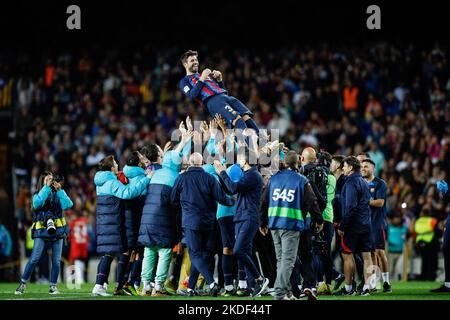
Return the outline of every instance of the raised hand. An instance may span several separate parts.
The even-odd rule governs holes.
[[[217,174],[220,174],[221,172],[226,170],[226,167],[224,165],[223,166],[219,160],[214,160],[214,161],[213,165],[215,170]]]
[[[56,191],[60,191],[61,189],[61,184],[59,182],[53,181],[52,184]]]
[[[211,77],[217,81],[217,82],[221,82],[222,80],[222,74],[221,72],[217,70],[213,70],[211,73]]]
[[[201,75],[200,80],[201,81],[205,81],[207,77],[211,74],[212,71],[208,68],[204,69]]]
[[[187,131],[185,125],[183,121],[181,121],[178,129],[180,130],[182,134],[186,131]]]
[[[206,121],[202,121],[200,127],[200,129],[203,134],[207,134],[207,133],[209,130],[208,123],[207,125]]]
[[[215,136],[217,133],[217,123],[215,119],[213,119],[212,121],[211,119],[209,126],[210,134]]]
[[[193,128],[192,122],[190,118],[190,116],[187,116],[186,120],[186,124],[187,130],[191,131],[195,130]]]
[[[165,144],[163,152],[164,155],[167,151],[169,151],[172,146],[172,142],[170,141],[169,141]]]
[[[51,175],[47,175],[44,179],[44,184],[50,187],[52,185],[53,181],[53,176]]]

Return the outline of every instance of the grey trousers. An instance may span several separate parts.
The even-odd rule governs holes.
[[[271,230],[274,244],[277,261],[277,274],[275,284],[275,288],[276,298],[282,298],[286,294],[288,294],[291,290],[290,280],[296,259],[300,237],[300,232],[282,229],[277,229],[275,230]]]

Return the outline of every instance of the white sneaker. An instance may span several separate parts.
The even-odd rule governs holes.
[[[108,294],[105,289],[104,286],[96,284],[93,289],[92,292],[93,295],[96,296],[111,296],[111,294]]]
[[[20,295],[24,294],[26,288],[26,284],[24,283],[20,283],[18,288],[15,291],[15,295]]]
[[[105,282],[103,285],[104,290],[107,291],[108,289],[108,283]]]

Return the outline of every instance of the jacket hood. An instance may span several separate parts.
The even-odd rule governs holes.
[[[136,177],[139,176],[146,175],[145,171],[143,168],[136,166],[131,166],[125,165],[123,169],[123,171],[126,177],[131,179]]]
[[[94,184],[97,186],[101,186],[105,183],[110,180],[117,179],[116,175],[113,172],[109,171],[98,171],[95,175],[94,180]]]
[[[162,166],[166,168],[168,168],[175,171],[181,171],[182,159],[177,152],[172,150],[173,151],[169,151],[164,155],[163,160]]]

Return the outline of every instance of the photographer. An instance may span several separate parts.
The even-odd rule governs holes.
[[[38,183],[36,188],[37,192],[33,197],[32,206],[33,212],[32,237],[34,240],[34,245],[30,259],[27,264],[21,278],[19,287],[16,289],[15,294],[24,294],[26,287],[26,283],[29,279],[44,250],[48,247],[52,247],[52,264],[49,294],[58,294],[59,292],[56,285],[60,269],[60,263],[64,238],[69,235],[69,228],[65,221],[63,212],[73,206],[72,202],[61,187],[61,179],[50,172],[44,172],[39,178]]]

